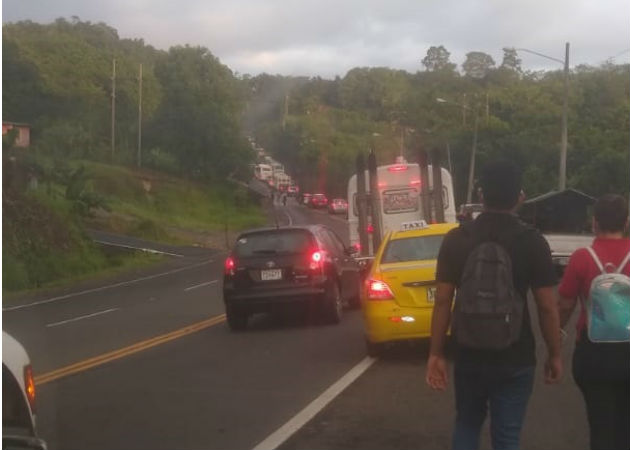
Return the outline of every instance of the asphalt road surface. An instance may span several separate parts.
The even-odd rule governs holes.
[[[424,384],[426,344],[402,345],[391,348],[391,354],[379,360],[366,358],[362,333],[362,320],[359,311],[346,311],[341,325],[323,325],[301,316],[257,316],[245,333],[230,333],[224,321],[221,287],[224,253],[198,249],[155,246],[156,250],[174,254],[156,267],[94,284],[87,284],[46,295],[31,296],[3,306],[3,328],[18,339],[28,351],[36,373],[39,432],[52,449],[404,449],[448,449],[453,419],[453,390],[434,394]],[[524,449],[588,449],[588,434],[583,404],[568,369],[563,385],[548,387],[538,377],[523,434]],[[275,206],[279,224],[325,223],[347,240],[348,228],[343,218],[304,208],[290,199],[287,207]],[[151,243],[100,234],[94,238],[125,246],[151,248]],[[570,339],[565,349],[567,360],[572,348]],[[482,441],[484,448],[490,448],[487,436]]]

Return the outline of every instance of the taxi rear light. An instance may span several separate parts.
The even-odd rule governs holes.
[[[413,186],[420,186],[421,184],[421,180],[417,179],[413,179],[415,180],[411,180],[410,185]]]
[[[408,170],[408,166],[404,164],[399,164],[401,165],[396,165],[388,167],[388,171],[393,172],[399,172]]]
[[[386,300],[395,299],[392,291],[388,284],[383,281],[379,280],[370,279],[367,283],[367,296],[368,300]]]
[[[35,413],[35,401],[36,395],[34,379],[33,375],[32,366],[28,365],[24,367],[24,379],[25,391],[32,413]]]

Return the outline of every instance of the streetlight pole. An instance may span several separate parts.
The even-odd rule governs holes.
[[[476,156],[478,137],[478,126],[479,120],[478,108],[474,109],[475,116],[474,121],[473,140],[469,165],[469,172],[466,202],[468,204],[472,203],[472,193],[474,185],[474,181],[476,160]],[[438,103],[450,104],[461,107],[464,110],[471,110],[471,108],[464,104],[460,104],[440,98],[435,98]],[[450,148],[449,150],[449,159],[450,157]]]
[[[566,189],[566,166],[568,139],[568,104],[569,88],[568,84],[569,74],[569,44],[567,41],[565,49],[564,74],[564,93],[562,117],[561,148],[559,180],[559,190],[562,191]]]
[[[563,74],[564,78],[563,82],[564,84],[563,107],[562,114],[561,145],[559,171],[558,188],[561,191],[566,189],[566,165],[568,141],[568,108],[569,86],[569,55],[570,43],[566,41],[565,48],[565,58],[562,60],[524,48],[515,48],[516,51],[523,51],[529,53],[563,64],[564,68]]]

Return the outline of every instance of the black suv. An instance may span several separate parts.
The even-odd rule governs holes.
[[[249,315],[254,313],[269,312],[284,305],[300,303],[307,307],[315,307],[330,323],[338,323],[341,319],[344,301],[353,306],[358,306],[360,289],[359,267],[353,256],[355,252],[353,248],[346,248],[340,238],[330,228],[320,225],[312,225],[252,230],[239,235],[230,255],[226,258],[223,292],[228,324],[233,331],[246,328]]]

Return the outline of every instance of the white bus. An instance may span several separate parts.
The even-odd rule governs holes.
[[[256,178],[262,181],[268,182],[273,180],[273,175],[272,166],[265,164],[258,164],[255,166],[254,173]]]
[[[402,223],[429,219],[424,216],[421,198],[421,187],[423,183],[421,179],[419,165],[401,160],[394,164],[377,167],[377,175],[380,198],[380,204],[381,228],[383,236],[390,231],[399,230]],[[348,185],[348,218],[350,245],[359,245],[358,212],[356,174],[350,178]],[[450,223],[456,223],[456,212],[454,198],[452,177],[448,170],[442,168],[442,197],[445,222]],[[429,190],[433,189],[433,181],[432,166],[428,165],[428,176]],[[371,221],[370,207],[368,205],[368,228],[370,233],[372,228]],[[365,173],[366,185],[366,190],[369,191],[369,174],[367,169]],[[431,202],[431,217],[435,218],[435,209],[434,202]],[[370,248],[369,254],[373,254],[374,249]]]

